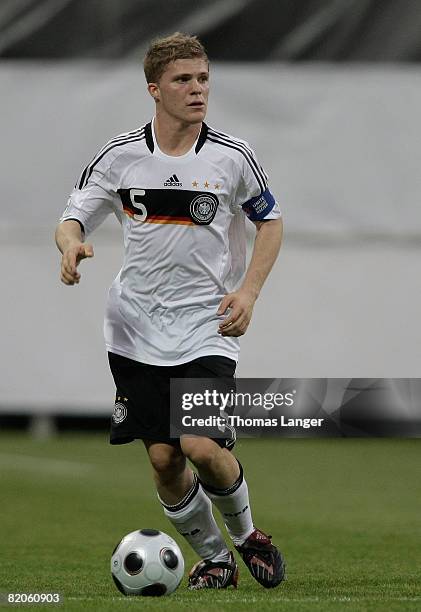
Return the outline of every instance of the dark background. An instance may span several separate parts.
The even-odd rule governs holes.
[[[3,0],[0,6],[0,58],[123,58],[142,53],[145,44],[154,36],[171,33],[178,30],[199,35],[213,60],[248,61],[281,60],[286,61],[356,61],[383,62],[398,61],[415,62],[421,59],[421,6],[418,0],[217,0],[173,0]]]

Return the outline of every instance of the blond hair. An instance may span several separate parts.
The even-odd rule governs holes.
[[[146,54],[144,60],[144,70],[147,83],[157,83],[161,77],[169,63],[178,59],[191,59],[198,58],[203,59],[209,62],[206,52],[202,44],[196,36],[192,36],[177,32],[167,37],[159,38],[152,41]]]

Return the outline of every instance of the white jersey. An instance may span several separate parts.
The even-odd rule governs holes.
[[[154,365],[177,365],[205,355],[222,355],[237,361],[239,350],[239,338],[224,337],[217,333],[219,324],[225,317],[216,314],[223,296],[237,288],[244,274],[246,252],[245,213],[254,221],[280,217],[280,210],[267,188],[267,177],[247,143],[212,129],[203,123],[199,137],[189,153],[177,157],[166,155],[158,147],[152,122],[138,129],[121,135],[108,142],[84,170],[71,196],[61,221],[72,219],[79,221],[86,237],[111,213],[115,213],[123,227],[125,253],[123,266],[110,288],[107,302],[104,330],[107,349],[112,352],[142,362]]]

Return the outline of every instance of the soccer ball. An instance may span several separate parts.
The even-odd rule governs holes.
[[[111,574],[117,588],[125,595],[160,596],[169,594],[176,590],[182,579],[184,572],[184,560],[180,549],[176,542],[168,535],[154,529],[142,529],[128,534],[120,541],[113,551],[111,559]]]

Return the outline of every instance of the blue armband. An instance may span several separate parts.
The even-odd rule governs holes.
[[[256,221],[263,220],[272,210],[276,203],[274,198],[268,188],[263,193],[251,199],[242,205],[243,209],[251,221]]]

